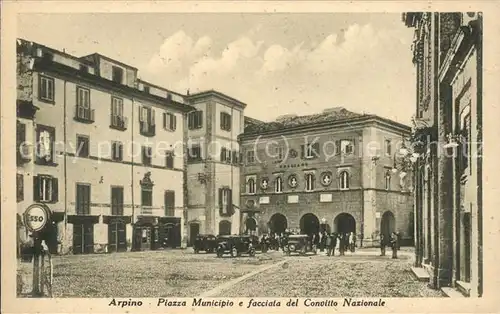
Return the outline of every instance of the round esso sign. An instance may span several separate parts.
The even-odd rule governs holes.
[[[27,208],[24,214],[25,226],[33,232],[41,231],[47,224],[48,220],[49,222],[50,210],[46,207],[39,204],[34,204]]]

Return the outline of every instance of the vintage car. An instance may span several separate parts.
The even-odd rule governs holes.
[[[247,254],[250,256],[255,256],[255,248],[253,244],[252,237],[247,235],[221,235],[217,237],[217,257],[222,257],[225,253],[229,253],[233,257],[241,256],[243,254]]]
[[[291,253],[297,253],[301,255],[305,255],[306,253],[311,252],[317,255],[317,246],[313,243],[308,235],[300,235],[289,235],[287,238],[287,243],[284,247],[284,252],[285,250],[286,255],[291,255]]]
[[[215,235],[209,234],[198,234],[195,240],[193,245],[194,253],[196,254],[200,252],[200,251],[204,251],[207,253],[212,253],[216,250],[217,246],[217,239]]]

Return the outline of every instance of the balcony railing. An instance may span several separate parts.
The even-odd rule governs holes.
[[[111,115],[111,128],[113,128],[119,130],[126,130],[128,126],[128,120],[126,117],[114,115]]]
[[[153,124],[146,122],[142,122],[141,120],[140,125],[140,133],[141,135],[151,137],[155,135],[155,124]]]
[[[76,110],[75,119],[76,120],[80,122],[89,123],[93,123],[95,120],[94,115],[95,109],[85,108],[81,106],[76,106]]]

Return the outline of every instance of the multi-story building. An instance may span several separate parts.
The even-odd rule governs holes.
[[[480,13],[441,13],[421,12],[403,14],[403,21],[409,27],[415,28],[413,50],[417,76],[416,123],[413,138],[423,144],[415,173],[417,180],[415,197],[416,225],[416,266],[428,269],[431,287],[452,293],[454,287],[466,296],[481,296],[483,284],[482,251],[482,150],[482,18]]]
[[[235,99],[216,91],[207,91],[185,96],[188,102],[196,109],[188,114],[186,131],[188,148],[187,161],[187,198],[188,206],[187,217],[190,243],[198,233],[215,234],[234,234],[239,232],[240,212],[240,196],[238,192],[240,185],[240,152],[237,137],[243,132],[245,104]]]
[[[378,245],[381,233],[388,235],[394,231],[400,233],[402,241],[412,244],[413,230],[413,213],[410,176],[405,177],[394,174],[394,161],[397,157],[397,149],[410,132],[410,128],[399,123],[373,115],[359,114],[338,107],[326,110],[322,113],[308,116],[285,115],[273,122],[264,123],[252,119],[247,121],[245,131],[239,138],[243,156],[241,178],[242,232],[282,232],[286,229],[300,229],[302,233],[315,233],[325,229],[336,232],[355,232],[360,246]]]
[[[52,212],[53,225],[62,252],[87,253],[98,251],[122,251],[130,249],[149,249],[158,247],[166,237],[169,246],[180,246],[184,222],[183,217],[185,203],[183,189],[185,183],[184,162],[184,114],[195,109],[185,103],[183,96],[137,79],[137,69],[99,54],[77,57],[34,43],[18,39],[17,51],[18,79],[18,111],[17,138],[20,149],[18,153],[17,184],[18,214],[34,203],[44,203]]]

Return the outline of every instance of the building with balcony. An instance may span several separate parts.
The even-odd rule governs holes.
[[[403,14],[403,21],[407,26],[415,29],[413,48],[413,62],[417,70],[416,85],[417,92],[415,128],[412,137],[418,143],[420,156],[415,168],[416,186],[415,198],[416,226],[416,267],[422,267],[428,271],[430,287],[448,292],[454,288],[466,296],[476,297],[482,295],[483,283],[482,248],[483,239],[482,182],[483,177],[482,170],[482,20],[481,13],[474,12],[462,13],[447,13],[415,12]]]
[[[59,243],[59,251],[77,254],[101,251],[120,251],[157,248],[167,239],[167,246],[180,247],[184,226],[185,199],[183,186],[185,182],[184,114],[193,110],[181,95],[138,79],[136,68],[99,54],[76,57],[39,44],[19,39],[17,43],[17,78],[18,82],[17,117],[17,140],[18,144],[17,187],[18,214],[22,214],[29,205],[36,203],[46,204],[52,212],[54,234]],[[25,237],[26,233],[19,218],[19,237]]]
[[[357,236],[357,243],[361,246],[378,246],[381,232],[388,235],[393,231],[399,232],[404,243],[413,244],[413,209],[411,191],[411,175],[403,176],[394,173],[396,152],[410,132],[410,127],[378,116],[351,112],[341,107],[328,109],[321,113],[307,116],[288,115],[266,123],[252,119],[247,119],[244,132],[239,138],[244,164],[241,171],[241,231],[255,233],[282,232],[286,229],[300,229],[302,233],[310,234],[326,230],[330,232],[354,232]]]
[[[238,234],[240,227],[240,152],[237,137],[243,132],[245,104],[240,101],[219,92],[211,90],[185,96],[187,101],[195,109],[187,114],[186,143],[188,147],[187,156],[187,186],[187,217],[190,245],[198,233],[213,234]]]

